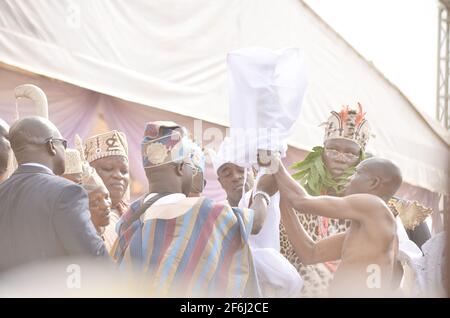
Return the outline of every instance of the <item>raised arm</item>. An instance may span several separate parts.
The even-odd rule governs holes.
[[[331,236],[317,242],[314,242],[305,230],[295,214],[291,206],[282,197],[280,204],[281,217],[286,230],[287,234],[296,254],[304,265],[319,263],[327,261],[337,260],[341,258],[341,253],[343,244],[345,237],[345,233],[341,233],[336,235]]]
[[[325,216],[331,218],[357,220],[362,221],[373,216],[371,213],[362,213],[366,210],[377,210],[383,204],[382,200],[374,196],[365,194],[357,194],[344,197],[321,196],[315,197],[309,195],[302,186],[297,183],[290,175],[280,160],[279,167],[274,175],[281,195],[291,207],[303,213]]]
[[[262,227],[265,221],[267,213],[267,209],[268,207],[266,202],[261,195],[257,195],[254,199],[250,208],[254,210],[254,219],[252,231],[252,234],[258,234]],[[271,197],[277,192],[277,188],[275,179],[274,179],[273,175],[266,174],[261,177],[258,182],[257,187],[257,191],[262,191],[266,193]]]

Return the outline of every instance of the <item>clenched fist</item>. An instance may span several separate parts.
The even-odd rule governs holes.
[[[278,190],[277,183],[273,175],[269,174],[265,174],[260,178],[257,185],[257,189],[258,191],[262,191],[266,193],[270,196],[273,196]]]

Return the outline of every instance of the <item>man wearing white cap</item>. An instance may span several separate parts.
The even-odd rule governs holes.
[[[65,173],[61,176],[77,184],[82,185],[87,192],[89,197],[89,208],[92,222],[98,234],[102,239],[109,254],[117,237],[113,227],[113,235],[109,235],[105,230],[110,225],[111,205],[111,201],[109,193],[103,181],[94,168],[89,165],[87,161],[85,161],[84,154],[81,147],[80,150],[67,148],[65,151]],[[80,143],[76,146],[81,146],[81,140],[77,135],[76,138],[76,143]]]
[[[300,293],[302,285],[302,280],[295,268],[289,261],[280,254],[279,233],[280,216],[279,203],[280,197],[278,192],[270,197],[270,203],[268,206],[267,217],[261,230],[258,234],[250,235],[249,241],[259,283],[264,297],[297,297]],[[211,150],[209,152],[219,182],[224,190],[227,194],[227,198],[226,202],[233,207],[246,208],[251,204],[253,195],[257,192],[254,186],[254,167],[245,167],[242,163],[242,159],[245,154],[235,147],[228,137],[222,143],[217,154]]]
[[[226,191],[230,204],[238,203],[238,207],[247,207],[256,191],[253,186],[253,167],[257,164],[261,167],[261,161],[257,160],[260,149],[281,153],[284,157],[287,149],[287,140],[298,117],[306,87],[306,80],[303,60],[299,50],[295,48],[291,48],[275,51],[263,48],[245,48],[230,52],[227,59],[228,65],[230,105],[230,138],[225,139],[218,152],[217,156],[213,156],[213,162],[219,181]],[[250,236],[250,243],[260,284],[265,297],[298,297],[302,286],[302,279],[293,266],[280,254],[279,227],[280,222],[279,193],[275,193],[270,199],[267,218],[260,233]],[[255,180],[258,181],[263,169],[261,169]]]

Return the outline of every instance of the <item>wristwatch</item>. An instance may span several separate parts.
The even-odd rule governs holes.
[[[262,191],[256,191],[254,195],[253,194],[253,198],[254,200],[257,195],[261,195],[262,197],[266,202],[267,206],[269,206],[271,201],[270,198],[270,197],[266,192]]]

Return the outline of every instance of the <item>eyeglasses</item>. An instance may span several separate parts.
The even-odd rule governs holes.
[[[67,150],[67,140],[58,138],[50,137],[46,139],[45,138],[44,143],[48,143],[50,141],[57,141],[61,142],[65,150],[66,148]]]
[[[355,155],[352,153],[345,153],[338,151],[334,149],[325,148],[326,155],[330,157],[331,158],[335,159],[341,156],[347,161],[354,161],[359,159],[359,156]]]
[[[190,167],[191,167],[192,172],[192,176],[196,176],[200,171],[201,174],[201,169],[200,169],[197,167],[189,163],[185,162],[181,163]],[[168,164],[170,165],[177,166],[179,165],[179,163],[173,162],[169,162]]]

